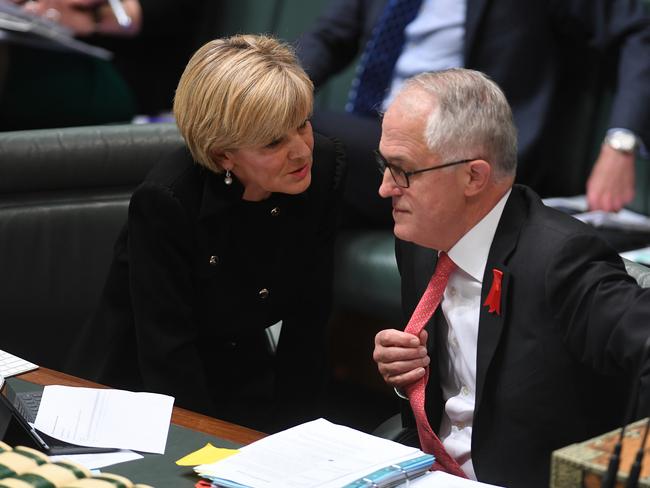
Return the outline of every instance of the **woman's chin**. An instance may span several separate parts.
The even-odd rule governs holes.
[[[295,179],[287,185],[285,191],[282,193],[293,194],[299,194],[307,190],[311,183],[311,171],[307,171],[306,174],[299,179]],[[293,178],[295,174],[288,175]]]

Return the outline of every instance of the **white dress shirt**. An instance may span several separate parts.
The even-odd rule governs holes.
[[[466,1],[458,0],[423,0],[420,10],[414,20],[408,24],[405,30],[405,42],[401,53],[396,63],[390,88],[381,106],[385,110],[398,92],[405,80],[419,73],[463,66],[463,50],[465,33]]]
[[[471,479],[476,479],[471,460],[471,446],[472,426],[475,406],[477,345],[482,282],[490,248],[501,216],[510,191],[508,191],[489,213],[467,233],[449,250],[448,254],[458,268],[450,277],[441,302],[441,308],[447,323],[446,338],[441,344],[439,357],[440,377],[443,399],[445,403],[440,430],[440,438],[449,454],[456,459],[460,466]]]

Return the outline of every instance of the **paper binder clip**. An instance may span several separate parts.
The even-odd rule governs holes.
[[[362,478],[362,482],[363,481],[367,484],[364,486],[367,486],[371,488],[379,488],[379,487],[372,479],[366,478]]]
[[[405,486],[406,488],[411,485],[410,484],[410,479],[406,471],[403,467],[398,464],[394,464],[390,466],[395,469],[399,471],[400,471],[404,481],[405,481]]]

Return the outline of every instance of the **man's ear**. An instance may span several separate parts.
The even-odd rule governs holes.
[[[474,196],[480,193],[488,184],[491,178],[491,171],[492,169],[490,165],[486,160],[478,159],[468,163],[467,175],[468,179],[465,188],[465,196]]]

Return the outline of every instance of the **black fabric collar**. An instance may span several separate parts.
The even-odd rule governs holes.
[[[233,175],[233,180],[231,185],[226,185],[223,180],[224,175],[215,173],[203,168],[205,175],[202,199],[199,214],[199,220],[210,218],[215,215],[221,214],[237,205],[241,204],[243,200],[244,187],[238,179]],[[291,195],[279,193],[273,193],[266,199],[259,202],[260,206],[265,207],[272,207],[277,205],[292,206],[297,203],[307,201],[310,190],[315,183],[314,180],[306,192],[296,195]]]

